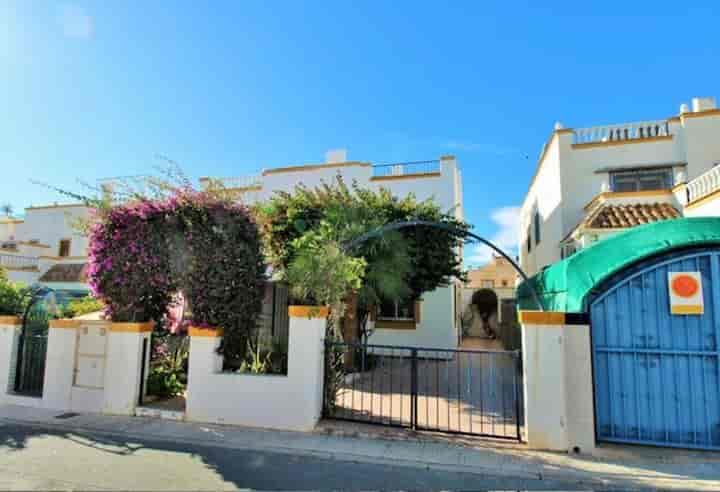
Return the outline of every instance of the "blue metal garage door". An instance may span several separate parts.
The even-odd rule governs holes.
[[[720,450],[720,252],[716,250],[679,253],[654,260],[628,270],[610,282],[609,287],[591,303],[591,314],[597,439],[605,441]],[[669,306],[668,272],[701,272],[704,307],[703,315],[671,315]]]

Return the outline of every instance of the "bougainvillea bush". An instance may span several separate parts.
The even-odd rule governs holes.
[[[209,193],[181,190],[166,198],[133,200],[113,207],[99,216],[90,228],[90,243],[88,277],[93,294],[105,303],[107,315],[114,321],[142,322],[153,320],[162,322],[178,291],[184,293],[193,326],[222,327],[224,334],[221,350],[227,360],[244,358],[249,333],[254,330],[261,310],[264,276],[264,267],[258,230],[247,209],[241,205]]]

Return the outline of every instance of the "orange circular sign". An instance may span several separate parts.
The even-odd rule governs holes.
[[[693,277],[689,275],[677,275],[672,282],[672,290],[675,295],[685,298],[690,298],[697,294],[699,287],[698,281]]]

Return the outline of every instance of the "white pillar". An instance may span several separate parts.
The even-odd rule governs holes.
[[[10,316],[0,316],[0,403],[4,403],[6,395],[13,390],[16,356],[17,342],[22,323],[20,317]]]
[[[520,320],[522,324],[526,439],[531,448],[564,451],[592,452],[595,446],[593,390],[589,325],[566,324],[566,313],[550,312],[520,311]]]
[[[44,407],[59,410],[71,410],[72,391],[75,365],[75,356],[77,348],[77,330],[80,325],[79,321],[62,319],[49,321],[47,350],[43,390]]]
[[[147,340],[147,346],[150,351],[150,337],[153,326],[153,322],[145,323],[111,323],[106,358],[104,396],[104,413],[127,415],[133,415],[139,399],[141,370],[143,359],[143,340]],[[146,367],[145,378],[149,368]]]
[[[288,375],[292,383],[307,390],[298,393],[298,397],[304,400],[303,408],[305,412],[304,420],[307,430],[312,430],[320,419],[322,414],[324,379],[324,343],[328,312],[327,308],[309,308],[302,306],[289,306],[289,332]]]

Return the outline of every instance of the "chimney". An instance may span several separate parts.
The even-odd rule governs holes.
[[[107,201],[111,202],[113,198],[114,191],[112,183],[108,182],[106,182],[101,184],[102,198]]]
[[[325,155],[325,159],[327,164],[333,164],[347,162],[347,149],[332,149],[327,151]]]
[[[714,97],[696,97],[692,99],[692,111],[696,113],[711,110],[717,109],[716,101]]]

